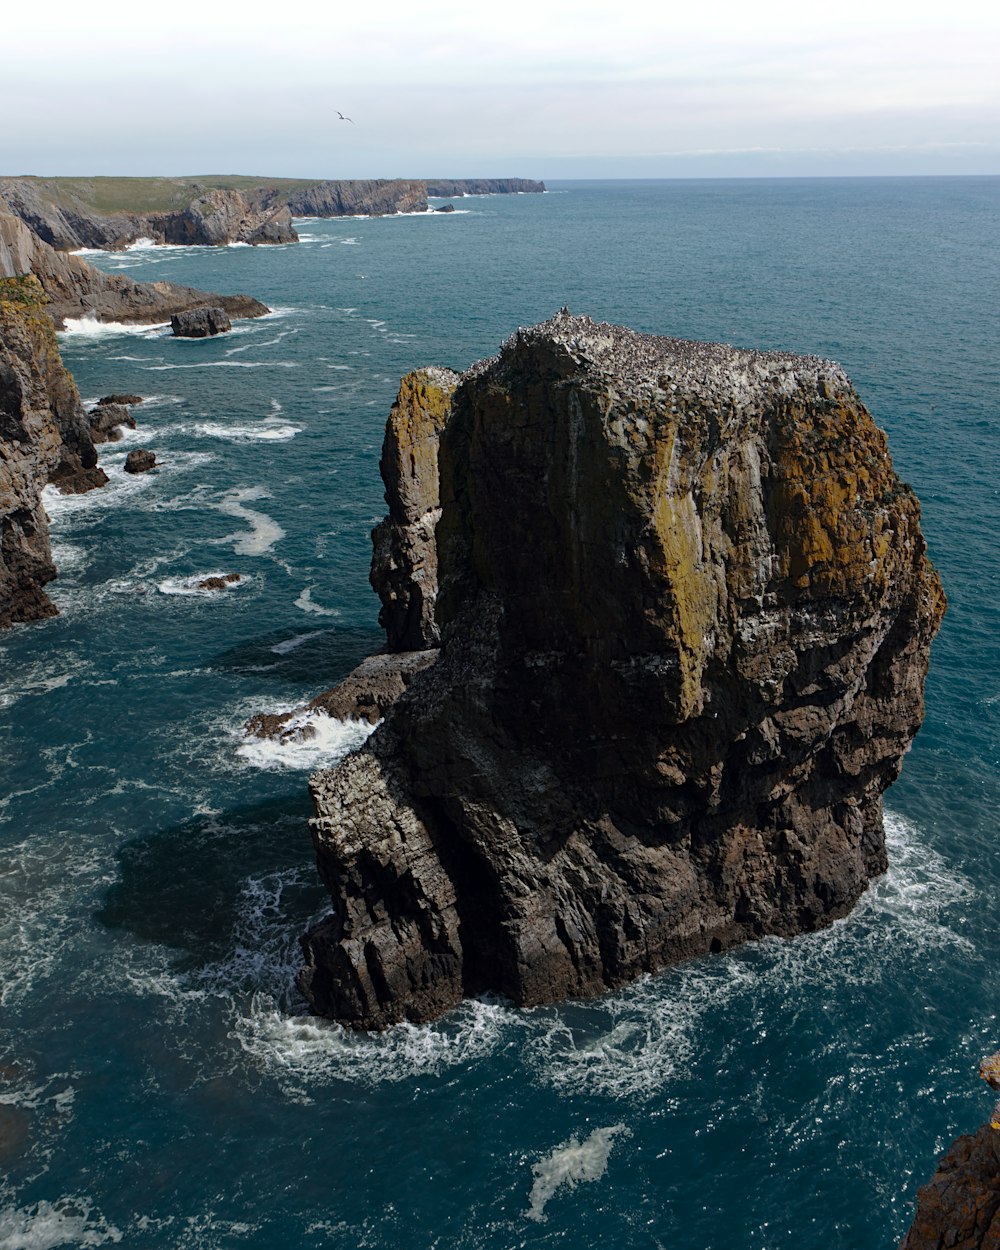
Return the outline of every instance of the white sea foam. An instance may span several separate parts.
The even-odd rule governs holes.
[[[287,1095],[312,1102],[311,1093],[319,1083],[347,1082],[371,1085],[400,1082],[419,1076],[436,1075],[449,1068],[473,1064],[494,1052],[511,1025],[518,1023],[515,1013],[501,1005],[469,1000],[443,1020],[429,1025],[400,1024],[382,1034],[360,1034],[320,1017],[287,1015],[269,995],[255,995],[248,1014],[237,1021],[234,1033],[244,1050],[282,1085]]]
[[[169,323],[159,323],[143,325],[99,321],[93,314],[79,318],[67,318],[64,329],[58,332],[61,336],[96,340],[114,336],[130,335],[150,339],[161,338],[169,329]]]
[[[204,597],[218,597],[229,591],[244,588],[250,584],[251,579],[241,576],[240,581],[227,583],[223,588],[204,587],[199,584],[210,578],[224,577],[228,575],[226,571],[213,570],[199,573],[186,577],[167,578],[157,584],[157,590],[166,595]]]
[[[143,366],[145,371],[163,371],[222,367],[251,369],[272,368],[294,369],[299,367],[298,362],[286,361],[269,361],[239,362],[228,360],[220,361],[216,360],[203,362],[180,364],[175,363],[167,364]]]
[[[241,425],[227,426],[220,423],[203,423],[195,426],[196,433],[202,436],[223,439],[235,442],[270,442],[289,441],[302,431],[302,427],[284,424],[272,424],[269,418],[255,425]]]
[[[273,653],[283,656],[291,653],[309,641],[324,636],[324,630],[317,630],[295,635],[269,648]]]
[[[236,749],[236,755],[251,767],[272,771],[281,770],[309,771],[322,767],[331,767],[338,763],[350,752],[362,744],[373,731],[373,726],[366,721],[335,719],[318,709],[298,712],[289,722],[281,739],[247,735]]]
[[[235,533],[217,541],[221,543],[232,542],[234,553],[241,555],[263,555],[285,536],[285,530],[266,514],[244,507],[245,501],[269,498],[269,493],[262,486],[234,490],[227,493],[217,507],[223,514],[246,520],[251,527],[249,532]]]
[[[116,1244],[123,1240],[123,1233],[100,1216],[94,1217],[92,1202],[76,1197],[61,1197],[54,1203],[43,1200],[27,1208],[10,1207],[0,1211],[0,1250],[53,1250],[62,1246],[95,1247],[111,1243]]]
[[[312,601],[313,586],[305,587],[294,603],[295,606],[308,613],[324,616],[340,616],[339,609],[325,608]]]
[[[545,1221],[544,1208],[560,1188],[574,1189],[580,1182],[595,1182],[604,1176],[616,1138],[631,1136],[631,1131],[620,1123],[609,1127],[596,1129],[583,1141],[573,1138],[533,1165],[532,1170],[534,1177],[527,1217],[536,1221]]]

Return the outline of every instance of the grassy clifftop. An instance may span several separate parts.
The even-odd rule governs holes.
[[[142,213],[182,211],[197,197],[210,190],[229,190],[248,191],[267,188],[276,190],[284,197],[320,184],[320,179],[286,179],[233,175],[217,176],[187,177],[17,177],[16,181],[32,185],[47,198],[62,208],[86,207],[97,213]]]

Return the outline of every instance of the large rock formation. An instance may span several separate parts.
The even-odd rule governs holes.
[[[399,393],[387,422],[380,463],[389,515],[372,531],[373,551],[370,582],[383,603],[378,622],[386,630],[389,651],[413,651],[438,646],[439,636],[434,614],[437,589],[437,564],[435,529],[440,516],[438,453],[439,440],[459,376],[447,369],[431,368],[413,372],[402,379]]]
[[[34,277],[0,281],[0,627],[52,615],[57,611],[42,589],[56,574],[49,547],[48,521],[41,499],[42,488],[53,481],[66,491],[81,492],[106,483],[107,477],[98,466],[89,424],[72,377],[62,364],[51,319],[46,314],[42,289]]]
[[[983,1125],[976,1133],[959,1137],[942,1159],[934,1176],[919,1192],[914,1221],[899,1250],[996,1250],[1000,1245],[1000,1135],[991,1125]]]
[[[59,329],[70,319],[89,317],[99,321],[149,324],[167,321],[173,314],[210,303],[222,306],[231,317],[258,317],[270,311],[260,301],[244,295],[227,296],[206,293],[193,288],[166,282],[137,282],[119,274],[108,275],[100,272],[80,257],[59,252],[39,237],[18,217],[0,211],[0,277],[31,273],[37,277],[49,300],[47,311]]]
[[[492,990],[524,1005],[596,993],[676,960],[768,934],[793,935],[843,916],[886,863],[880,803],[920,722],[929,647],[945,606],[920,533],[918,501],[894,474],[885,441],[840,368],[829,361],[647,337],[565,314],[515,335],[496,358],[470,369],[455,392],[441,441],[441,519],[438,525],[440,657],[413,681],[363,748],[312,781],[317,862],[335,911],[307,935],[301,987],[318,1011],[365,1029],[433,1017],[469,995]]]

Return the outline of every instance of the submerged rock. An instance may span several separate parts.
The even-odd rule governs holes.
[[[886,863],[881,802],[921,721],[929,647],[944,612],[944,597],[919,530],[919,502],[893,471],[886,443],[839,366],[823,360],[648,337],[565,313],[514,336],[496,358],[469,369],[454,392],[440,442],[441,518],[437,526],[439,659],[413,681],[363,748],[312,780],[314,847],[335,911],[307,935],[300,985],[316,1010],[362,1029],[434,1017],[469,995],[493,991],[525,1005],[595,994],[676,960],[750,939],[813,930],[845,914]]]
[[[225,590],[241,581],[241,574],[235,572],[221,575],[213,575],[202,579],[197,582],[197,589],[206,590]]]
[[[171,318],[171,328],[173,335],[179,337],[200,338],[213,336],[231,331],[232,327],[230,320],[224,309],[220,307],[201,307],[174,314]]]

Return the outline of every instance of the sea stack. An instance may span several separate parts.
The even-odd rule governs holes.
[[[847,913],[886,861],[881,802],[921,721],[929,649],[946,604],[920,532],[918,500],[894,473],[885,440],[840,367],[826,360],[646,336],[564,313],[520,332],[459,380],[441,425],[436,619],[441,654],[409,684],[364,747],[312,781],[316,857],[335,909],[303,939],[307,962],[299,983],[316,1010],[361,1029],[432,1018],[470,996],[491,991],[524,1006],[598,993],[680,959],[756,938],[814,930]]]

